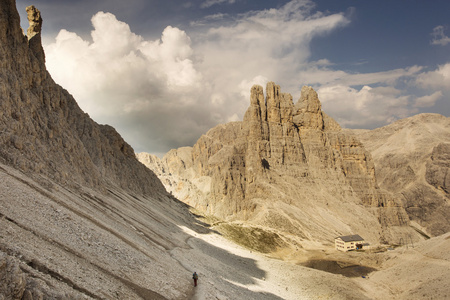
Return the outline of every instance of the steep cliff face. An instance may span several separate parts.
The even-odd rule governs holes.
[[[0,5],[0,299],[183,299],[192,292],[189,278],[190,270],[183,268],[171,249],[190,249],[187,243],[189,236],[180,227],[199,230],[184,204],[169,196],[156,176],[136,159],[133,150],[111,126],[97,124],[82,112],[71,95],[54,82],[45,68],[45,58],[40,39],[42,19],[38,10],[32,6],[27,8],[30,25],[26,37],[20,27],[19,17],[13,0],[1,0]]]
[[[261,299],[282,299],[323,298],[332,294],[342,298],[360,298],[365,296],[362,288],[343,277],[264,257],[230,245],[191,214],[187,206],[168,195],[152,173],[137,162],[132,149],[111,127],[97,124],[81,111],[71,96],[63,89],[54,83],[44,66],[45,57],[40,41],[41,16],[35,8],[29,7],[30,28],[27,37],[23,35],[13,0],[1,0],[0,8],[0,299],[184,299],[188,298]],[[321,154],[311,154],[295,142],[303,137],[294,133],[300,129],[277,121],[272,124],[264,117],[260,123],[266,138],[254,141],[262,150],[258,157],[248,152],[248,131],[242,122],[217,127],[202,138],[194,157],[192,148],[181,148],[170,152],[162,162],[144,155],[166,179],[167,186],[202,209],[223,213],[233,211],[257,224],[263,224],[303,235],[305,239],[333,238],[336,233],[358,232],[373,243],[384,230],[377,220],[380,201],[364,205],[341,169],[333,167],[340,160],[327,157],[336,150],[328,150]],[[247,204],[230,208],[224,202],[230,198],[217,193],[211,203],[212,188],[244,196]],[[315,116],[324,123],[319,143],[325,143],[336,125],[322,113]],[[261,239],[264,244],[276,235],[251,228],[244,231],[251,240]],[[191,280],[192,269],[200,272],[201,289],[193,288]],[[431,171],[429,178],[437,186],[447,186],[446,181]],[[344,161],[359,161],[358,151],[348,150]],[[280,116],[292,108],[291,103],[279,103]],[[312,168],[309,159],[324,165],[321,172]],[[433,161],[441,168],[442,155],[437,151]],[[355,163],[349,162],[346,174],[360,172],[353,170]],[[331,143],[341,150],[347,144],[341,141]],[[232,187],[237,181],[244,185],[236,193]],[[222,175],[227,176],[228,187],[219,182]],[[253,162],[254,168],[245,173],[248,160]],[[286,157],[291,150],[297,153],[298,157]],[[445,278],[433,269],[434,278]],[[319,180],[323,170],[325,181]],[[366,173],[359,182],[366,182]],[[267,105],[259,109],[267,111]]]
[[[399,199],[407,212],[410,219],[417,223],[430,236],[443,234],[450,230],[449,180],[450,154],[450,120],[442,115],[434,114],[421,114],[406,119],[400,120],[390,125],[369,131],[353,131],[372,154],[377,170],[377,178],[381,188],[392,193],[394,198]]]
[[[30,26],[25,37],[21,29],[19,17],[13,0],[2,1],[0,15],[0,157],[9,164],[31,174],[40,174],[41,181],[47,178],[72,186],[81,185],[105,189],[109,185],[115,185],[141,193],[165,193],[164,188],[155,175],[136,160],[133,150],[112,127],[95,123],[87,114],[82,111],[69,93],[54,82],[45,67],[45,56],[41,43],[41,35],[42,19],[38,10],[30,5],[27,9]]]
[[[372,159],[357,138],[343,132],[337,123],[323,112],[316,92],[311,87],[302,87],[300,100],[294,105],[291,94],[282,93],[279,86],[271,82],[266,86],[266,98],[260,85],[252,87],[249,107],[242,121],[217,126],[202,136],[192,148],[184,148],[182,157],[179,150],[170,151],[162,160],[165,172],[158,172],[161,177],[171,173],[171,180],[167,179],[166,188],[181,199],[201,210],[229,221],[247,221],[254,224],[271,228],[309,240],[332,240],[336,235],[353,232],[358,232],[374,242],[387,239],[397,239],[394,228],[403,228],[408,222],[405,212],[396,201],[378,188]],[[194,191],[198,197],[189,197],[187,191]]]
[[[450,196],[450,143],[440,143],[433,148],[430,158],[426,165],[426,173],[425,177],[428,183],[433,186],[437,189],[445,193],[446,196]]]

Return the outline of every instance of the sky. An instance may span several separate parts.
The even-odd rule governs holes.
[[[196,0],[189,1],[173,0],[160,1],[151,0],[16,0],[21,19],[21,27],[28,28],[25,7],[34,4],[41,12],[43,19],[42,37],[47,67],[53,79],[72,94],[82,109],[98,123],[112,125],[137,152],[146,152],[161,156],[171,149],[193,145],[201,135],[218,124],[241,120],[249,104],[250,89],[255,83],[264,86],[271,80],[281,86],[281,91],[291,93],[296,104],[302,85],[311,86],[317,91],[324,111],[345,128],[373,129],[419,113],[439,113],[448,117],[450,110],[450,0],[381,0],[373,1],[351,0]]]

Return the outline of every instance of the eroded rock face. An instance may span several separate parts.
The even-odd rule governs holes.
[[[133,150],[112,127],[95,123],[87,114],[82,111],[69,93],[54,82],[45,67],[45,57],[41,42],[41,34],[42,20],[40,12],[33,6],[26,7],[30,26],[25,37],[20,27],[20,20],[13,0],[2,1],[0,13],[0,157],[7,163],[28,173],[40,174],[41,180],[47,178],[71,186],[83,185],[104,189],[110,184],[140,193],[165,193],[164,188],[155,175],[136,160]]]
[[[439,235],[448,232],[450,228],[449,181],[448,177],[450,162],[450,119],[438,114],[422,114],[401,120],[387,126],[369,131],[354,131],[373,156],[377,171],[376,175],[381,188],[392,193],[394,198],[400,199],[410,219],[419,225],[421,229],[431,236]]]
[[[28,6],[26,9],[27,13],[27,17],[29,22],[29,27],[27,30],[27,36],[28,40],[31,40],[34,36],[39,35],[41,34],[42,26],[42,18],[39,10],[37,9],[32,5],[33,6]]]
[[[228,220],[242,220],[269,227],[310,240],[325,240],[346,232],[358,232],[375,242],[393,238],[389,228],[400,227],[409,223],[405,212],[396,201],[378,188],[373,162],[370,155],[355,136],[343,132],[338,124],[323,112],[316,92],[310,87],[303,87],[300,98],[294,106],[291,94],[283,93],[278,85],[268,82],[265,97],[262,86],[252,86],[250,104],[242,122],[235,122],[217,126],[202,136],[192,148],[184,148],[182,159],[176,150],[169,152],[162,160],[166,176],[169,172],[174,180],[166,188],[181,199],[201,210]],[[198,197],[189,197],[187,191],[195,190]]]
[[[44,299],[57,299],[70,298],[74,299],[79,297],[72,294],[55,291],[54,287],[50,287],[42,280],[34,278],[30,276],[20,268],[20,263],[15,258],[5,255],[0,250],[0,293],[1,299],[23,300]]]
[[[40,11],[32,5],[26,8],[28,21],[29,21],[29,27],[27,30],[27,35],[29,46],[34,55],[38,60],[41,65],[45,63],[45,54],[42,46],[41,37],[42,24],[43,22]]]
[[[434,147],[431,154],[431,160],[427,163],[426,168],[426,175],[425,175],[427,182],[436,188],[443,191],[448,197],[450,194],[450,143],[441,143]]]
[[[187,241],[189,236],[180,227],[190,228],[195,222],[184,204],[169,196],[155,174],[137,161],[133,150],[112,127],[95,123],[82,111],[69,93],[54,82],[45,67],[45,58],[40,41],[40,30],[42,22],[39,11],[33,7],[27,8],[30,24],[27,37],[20,28],[20,22],[14,0],[1,0],[0,5],[0,299],[180,299],[188,295],[189,277],[169,250],[188,248]]]
[[[9,257],[0,252],[0,279],[1,277],[0,285],[0,289],[3,295],[8,299],[21,299],[25,291],[26,283],[26,277],[20,269],[18,265],[13,262]]]

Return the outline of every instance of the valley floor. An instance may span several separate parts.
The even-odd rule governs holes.
[[[411,245],[384,252],[375,253],[359,252],[341,253],[331,248],[324,248],[320,250],[300,250],[296,253],[289,254],[287,260],[276,259],[241,247],[217,234],[200,234],[183,227],[191,237],[188,242],[192,249],[177,249],[172,252],[173,256],[188,269],[197,271],[200,277],[198,286],[194,290],[194,299],[446,299],[450,294],[449,286],[450,264],[449,256],[441,250],[449,248],[450,234],[424,242],[414,247]],[[315,268],[305,267],[306,264]]]
[[[307,249],[302,248],[276,253],[271,256],[252,251],[233,243],[199,218],[195,219],[184,205],[173,200],[151,201],[115,192],[109,197],[81,192],[76,195],[55,186],[44,190],[23,174],[5,166],[0,166],[0,276],[18,274],[10,280],[22,280],[24,273],[37,284],[48,286],[49,295],[54,291],[62,291],[68,299],[297,299],[449,299],[450,292],[450,233],[414,245],[380,253],[360,252],[341,253],[329,246],[313,245]],[[199,285],[194,288],[191,276],[195,270],[199,275]],[[13,288],[0,280],[0,299],[5,288]]]

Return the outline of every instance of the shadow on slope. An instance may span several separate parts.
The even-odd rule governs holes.
[[[13,168],[3,165],[0,169],[0,176],[2,184],[0,202],[1,228],[5,228],[0,236],[0,250],[22,270],[15,275],[26,278],[27,284],[22,287],[21,293],[42,294],[48,296],[64,295],[71,297],[86,296],[96,299],[108,298],[119,299],[127,298],[142,299],[184,299],[193,294],[191,275],[194,270],[198,270],[194,261],[191,265],[173,255],[172,251],[187,251],[196,257],[197,262],[215,260],[208,267],[207,274],[221,274],[223,281],[222,286],[227,286],[229,290],[239,291],[250,298],[277,299],[274,295],[263,296],[231,283],[236,282],[243,285],[255,284],[254,278],[264,278],[267,272],[258,268],[254,260],[236,255],[192,236],[180,228],[185,227],[199,234],[214,234],[204,223],[192,217],[188,206],[170,197],[157,199],[136,195],[131,195],[119,189],[111,189],[108,196],[82,187],[76,190],[53,184],[50,190],[43,187]],[[1,292],[8,297],[7,288]],[[0,268],[2,274],[9,271]]]
[[[339,274],[343,275],[347,277],[354,277],[365,276],[370,273],[377,270],[373,268],[361,265],[349,264],[338,261],[328,260],[310,260],[303,264],[304,266],[318,270],[320,270],[334,274]]]

